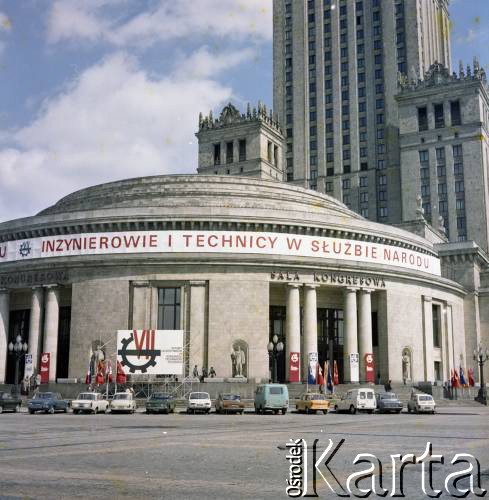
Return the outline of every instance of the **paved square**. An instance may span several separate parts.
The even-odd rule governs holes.
[[[285,415],[206,415],[148,415],[139,412],[134,415],[57,415],[2,414],[0,418],[0,498],[123,498],[286,498],[285,490],[289,469],[285,447],[290,438],[304,438],[310,445],[317,437],[322,451],[329,437],[337,444],[342,438],[346,440],[330,467],[343,484],[349,474],[364,468],[351,463],[358,452],[374,453],[382,462],[384,469],[384,487],[390,488],[391,478],[390,454],[422,453],[428,441],[433,443],[433,452],[444,455],[448,463],[455,453],[469,452],[479,459],[482,471],[486,473],[489,467],[489,409],[482,407],[451,407],[441,409],[437,415],[335,415],[303,415],[292,412]],[[418,469],[405,473],[406,498],[423,498]],[[435,466],[434,486],[442,488],[447,471],[455,471],[446,466]],[[338,498],[319,482],[317,489],[320,498]],[[489,487],[487,476],[482,475],[483,486]]]

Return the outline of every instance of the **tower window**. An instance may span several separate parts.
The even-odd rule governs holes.
[[[219,142],[218,144],[214,144],[214,165],[219,165],[221,162],[221,146]]]
[[[226,145],[226,163],[233,163],[233,142],[227,142]]]
[[[242,139],[240,140],[239,141],[239,161],[246,161],[246,139]]]

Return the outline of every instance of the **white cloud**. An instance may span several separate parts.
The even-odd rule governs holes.
[[[0,11],[0,32],[5,31],[10,31],[12,26],[11,22],[9,18],[4,12]]]
[[[159,41],[202,35],[216,37],[231,37],[235,39],[253,38],[270,40],[272,36],[272,0],[182,0],[174,1],[162,0],[152,9],[140,13],[127,20],[123,20],[114,15],[113,6],[125,0],[86,0],[82,3],[78,0],[58,0],[53,4],[48,21],[48,39],[54,43],[64,40],[84,39],[89,41],[102,40],[118,46],[139,45],[151,45]]]
[[[44,103],[38,115],[28,126],[16,131],[0,131],[0,139],[5,143],[0,149],[0,219],[4,220],[34,213],[74,190],[86,186],[121,178],[181,172],[195,172],[197,160],[196,140],[194,136],[197,126],[198,112],[215,108],[232,98],[232,90],[208,78],[187,79],[180,73],[161,78],[151,77],[139,67],[134,59],[120,52],[86,70],[60,94]],[[199,56],[207,58],[209,54],[203,51]],[[199,54],[193,57],[198,62]]]

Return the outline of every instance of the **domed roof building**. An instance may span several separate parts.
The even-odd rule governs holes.
[[[7,356],[7,343],[19,333],[28,343],[35,373],[42,369],[41,353],[50,355],[46,376],[51,382],[61,379],[84,381],[89,366],[97,356],[115,360],[116,350],[126,372],[138,377],[150,377],[157,356],[165,356],[166,368],[158,374],[171,374],[171,362],[181,367],[180,377],[191,377],[195,366],[199,372],[212,366],[220,380],[269,381],[272,367],[267,344],[281,342],[285,349],[278,359],[277,378],[281,381],[300,382],[316,376],[316,366],[328,360],[337,366],[340,382],[384,380],[426,382],[449,379],[451,369],[465,363],[475,340],[467,331],[468,289],[447,276],[443,263],[461,252],[444,244],[444,238],[422,220],[413,221],[410,231],[368,221],[332,197],[276,180],[273,168],[267,175],[246,175],[249,153],[242,166],[229,163],[229,168],[243,168],[242,175],[206,173],[199,175],[154,176],[112,182],[74,192],[33,217],[0,223],[0,382],[13,382],[14,368]],[[485,258],[478,250],[471,253],[471,265],[483,267]],[[266,170],[270,166],[267,158],[256,161],[249,171]],[[255,126],[252,113],[238,125]],[[265,137],[264,152],[280,155],[280,149],[269,148]],[[117,332],[126,332],[123,348],[117,341]],[[140,361],[126,362],[129,355]],[[225,127],[214,127],[222,134]]]

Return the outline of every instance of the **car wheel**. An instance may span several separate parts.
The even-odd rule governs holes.
[[[395,413],[400,414],[402,410],[397,410],[397,412]]]
[[[255,414],[259,414],[259,411],[257,407],[255,407]]]
[[[368,410],[369,415],[370,414],[373,414],[373,410]]]
[[[408,413],[411,413],[412,412],[411,407],[408,406],[407,411],[408,409]]]
[[[310,413],[310,411],[308,407],[305,407],[305,413],[308,414]]]
[[[328,412],[328,410],[323,410],[323,414],[325,414],[325,416]]]
[[[79,410],[74,409],[73,412],[73,414],[77,415],[79,412]]]
[[[31,415],[35,413],[35,411],[34,410],[30,410],[29,408],[29,414],[31,414]]]
[[[431,412],[433,416],[435,414],[435,410],[434,410]]]
[[[282,408],[282,415],[285,415],[287,411],[288,410],[284,408],[283,410]]]
[[[16,413],[20,412],[21,410],[21,404],[17,404],[19,405],[15,406],[14,411]]]
[[[349,410],[352,415],[356,414],[356,410],[354,406],[352,405],[351,405]]]
[[[274,410],[274,414],[277,415],[278,415],[279,411],[280,410]]]
[[[69,412],[68,411],[68,409],[66,406],[63,411],[65,413]]]
[[[46,411],[50,414],[54,414],[55,412],[54,407],[50,407],[48,411]]]
[[[334,409],[336,413],[339,413],[338,407],[339,406],[335,405]]]
[[[93,410],[93,414],[96,415],[98,411],[98,410],[96,406]]]
[[[415,406],[414,411],[417,415],[418,413],[418,408],[416,407]]]

